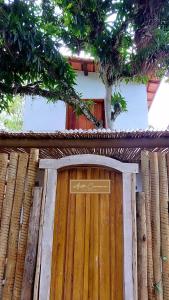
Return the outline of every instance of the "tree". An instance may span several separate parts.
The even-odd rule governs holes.
[[[60,37],[64,42],[73,52],[78,54],[82,50],[84,50],[93,56],[98,64],[101,78],[105,86],[106,92],[105,101],[107,125],[110,129],[113,122],[121,111],[126,110],[126,105],[124,99],[117,93],[112,96],[112,87],[122,80],[134,80],[140,82],[145,82],[150,74],[164,74],[169,64],[169,0],[73,0],[55,0],[55,4],[62,10],[59,18],[60,26]],[[56,23],[50,20],[50,30]]]
[[[0,129],[14,131],[20,131],[22,130],[23,122],[23,106],[24,102],[21,96],[15,96],[12,102],[9,102],[8,108],[8,112],[4,111],[1,112],[0,117]]]
[[[74,88],[76,78],[75,73],[64,57],[59,53],[60,39],[59,35],[54,37],[44,29],[44,23],[47,22],[55,21],[55,28],[57,19],[54,13],[53,7],[50,3],[44,2],[41,8],[32,1],[25,0],[17,0],[6,2],[2,0],[0,2],[0,111],[9,109],[11,103],[14,99],[14,95],[39,95],[45,97],[50,101],[56,102],[59,99],[73,106],[75,110],[82,113],[97,126],[102,125],[91,113],[88,104],[81,100]],[[56,27],[55,33],[60,28]]]

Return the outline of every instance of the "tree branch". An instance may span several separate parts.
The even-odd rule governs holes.
[[[5,84],[1,82],[0,83],[0,94],[7,94],[14,95],[18,94],[23,95],[28,95],[41,96],[46,98],[49,99],[54,102],[58,100],[60,100],[72,106],[77,110],[78,107],[90,122],[91,121],[96,127],[97,128],[102,128],[103,125],[101,120],[97,120],[97,119],[90,111],[88,107],[85,102],[81,100],[79,96],[76,93],[73,88],[69,88],[67,91],[67,95],[65,98],[65,89],[62,93],[62,90],[56,91],[46,90],[48,89],[43,89],[37,85],[37,81],[33,87],[33,84],[29,85],[29,84],[24,86],[20,85],[10,86],[10,87]]]

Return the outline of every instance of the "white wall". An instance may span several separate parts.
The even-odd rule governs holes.
[[[66,106],[63,101],[59,101],[55,104],[51,103],[47,103],[46,99],[45,99],[41,97],[34,97],[26,96],[25,99],[24,113],[23,122],[23,131],[48,131],[63,130],[65,129],[66,111]]]
[[[45,103],[47,101],[39,97],[33,97],[36,99],[32,101],[30,97],[26,97],[25,103],[24,116],[24,126],[23,130],[46,131],[50,131],[61,130],[65,128],[66,111],[64,102],[59,101],[55,104]],[[147,128],[148,124],[148,116],[147,101],[146,86],[139,84],[131,84],[133,83],[126,84],[122,83],[118,89],[115,90],[122,92],[121,93],[125,98],[127,102],[128,112],[121,114],[117,119],[114,126],[114,129],[124,130],[127,129],[129,130],[134,129],[143,129]],[[88,98],[103,99],[105,96],[105,89],[103,84],[97,73],[90,73],[85,77],[83,72],[78,72],[76,90],[81,93],[83,98]]]
[[[167,82],[167,78],[165,76],[161,82],[159,87],[157,91],[152,104],[149,111],[148,117],[149,125],[153,127],[155,129],[166,129],[169,125],[169,82]]]

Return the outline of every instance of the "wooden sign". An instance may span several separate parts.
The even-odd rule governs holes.
[[[70,193],[73,194],[110,194],[110,180],[70,180]]]

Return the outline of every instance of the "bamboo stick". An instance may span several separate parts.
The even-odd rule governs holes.
[[[4,196],[5,189],[6,177],[8,161],[8,154],[5,154],[1,153],[0,156],[0,227],[1,225],[1,219],[2,211]]]
[[[148,296],[147,277],[147,239],[146,235],[147,235],[146,226],[146,222],[145,201],[145,194],[140,192],[141,193],[137,193],[136,210],[137,208],[137,251],[138,271],[138,299],[141,300],[148,300]]]
[[[41,263],[42,245],[43,228],[44,220],[44,215],[46,200],[47,181],[48,177],[48,171],[46,168],[44,176],[43,191],[42,201],[41,208],[40,224],[39,233],[38,244],[38,248],[36,264],[35,278],[34,283],[33,300],[38,300],[39,298],[39,283],[41,268]]]
[[[28,228],[30,213],[30,211],[32,203],[32,194],[36,176],[37,170],[39,152],[38,149],[32,149],[30,153],[30,156],[28,165],[27,180],[25,189],[25,193],[23,203],[22,225],[21,227],[19,239],[17,257],[16,266],[15,277],[13,293],[13,300],[20,300],[21,294],[21,290],[23,277],[24,267],[24,263],[26,251],[27,242]]]
[[[33,198],[33,202],[31,210],[29,225],[28,236],[26,255],[25,259],[25,263],[23,279],[21,296],[21,300],[31,300],[33,296],[33,286],[35,271],[36,264],[37,250],[38,240],[39,228],[40,214],[41,206],[42,192],[42,188],[40,187],[35,187],[34,189]]]
[[[25,185],[25,180],[27,168],[28,158],[28,154],[24,153],[20,153],[22,154],[19,154],[18,166],[15,189],[13,205],[11,219],[10,229],[9,233],[8,246],[7,263],[5,277],[5,285],[4,285],[2,298],[3,300],[7,300],[12,298],[13,287],[15,275],[16,260],[17,254],[18,241],[19,235],[20,217]]]
[[[13,201],[15,185],[16,176],[18,159],[18,154],[14,152],[10,154],[10,158],[8,170],[7,181],[6,193],[5,198],[3,203],[2,216],[1,224],[0,237],[0,299],[2,299],[2,283],[4,274],[5,264],[6,254],[7,250],[8,238],[10,223]]]
[[[145,199],[146,219],[147,241],[147,277],[148,283],[147,281],[148,287],[148,299],[151,300],[155,299],[154,286],[153,288],[154,282],[153,263],[152,244],[152,236],[151,217],[151,210],[150,191],[150,175],[149,156],[149,152],[147,151],[142,151],[141,154],[141,167],[142,183],[143,191],[145,194]]]
[[[159,193],[159,177],[158,158],[158,154],[156,153],[151,153],[150,158],[150,162],[151,184],[151,197],[152,219],[152,234],[153,252],[153,256],[154,276],[154,280],[155,294],[156,300],[162,300],[163,298],[162,285],[161,262],[161,251],[160,230],[160,214]]]
[[[163,298],[164,300],[168,300],[169,298],[169,230],[168,209],[168,186],[167,169],[166,158],[165,154],[161,153],[159,153],[159,168],[160,188],[159,196],[160,198],[160,205],[161,225],[161,244],[162,264],[162,270],[163,290]]]

